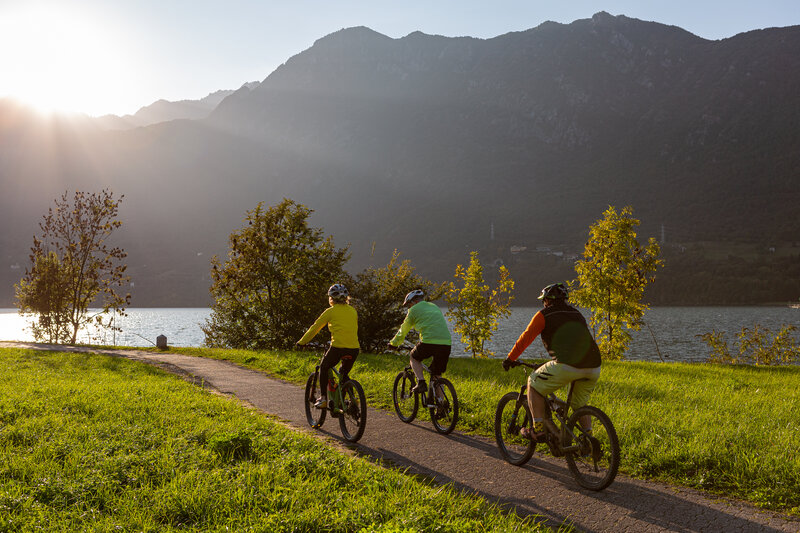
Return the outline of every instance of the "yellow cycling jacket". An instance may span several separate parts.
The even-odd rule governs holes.
[[[301,345],[307,344],[312,338],[320,332],[323,327],[327,325],[331,335],[331,346],[339,348],[360,348],[357,333],[358,326],[357,321],[357,311],[351,306],[347,304],[335,304],[323,312],[298,342]]]

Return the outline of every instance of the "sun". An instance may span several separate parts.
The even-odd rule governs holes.
[[[27,103],[42,111],[58,111],[81,112],[94,115],[108,113],[114,108],[114,101],[131,88],[125,85],[131,69],[125,68],[126,56],[120,42],[102,21],[87,14],[59,7],[58,3],[48,4],[21,2],[14,7],[0,8],[0,96],[10,96]]]

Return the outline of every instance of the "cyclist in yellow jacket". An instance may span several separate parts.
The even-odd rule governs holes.
[[[349,292],[345,286],[340,284],[333,284],[328,291],[330,307],[325,310],[297,343],[300,346],[305,345],[327,325],[331,335],[331,343],[320,364],[320,384],[321,396],[315,404],[316,408],[323,409],[327,407],[327,395],[329,375],[329,370],[341,361],[340,373],[342,382],[346,381],[360,350],[357,333],[358,326],[356,309],[349,305]]]

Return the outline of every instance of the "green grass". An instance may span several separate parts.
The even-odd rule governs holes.
[[[747,500],[762,507],[800,516],[800,367],[760,367],[677,363],[605,362],[600,380],[591,402],[609,414],[619,434],[622,450],[622,472],[635,477],[667,481]],[[451,358],[446,375],[455,385],[462,406],[457,430],[492,436],[496,403],[505,393],[519,388],[525,381],[525,374],[519,368],[504,373],[498,360],[478,360]],[[193,349],[182,349],[184,353],[230,360],[302,384],[313,369],[319,356],[310,353]],[[361,354],[351,375],[363,384],[370,406],[392,410],[391,389],[394,377],[408,361],[398,356]]]
[[[473,496],[465,496],[447,487],[434,486],[415,477],[344,454],[318,439],[289,429],[232,400],[212,394],[153,367],[119,358],[87,354],[51,353],[6,349],[0,351],[0,531],[432,531],[491,531],[546,530]],[[245,355],[260,362],[262,354]],[[285,371],[290,365],[287,358],[281,358]]]

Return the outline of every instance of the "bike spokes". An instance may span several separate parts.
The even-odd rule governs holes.
[[[350,442],[354,442],[360,439],[363,434],[366,425],[367,411],[365,395],[362,388],[358,382],[351,380],[344,383],[341,390],[342,398],[342,411],[340,415],[340,425],[344,438]]]
[[[455,389],[450,381],[441,377],[434,385],[432,393],[430,400],[433,406],[430,409],[431,418],[435,428],[439,433],[448,434],[453,431],[456,425],[458,417],[458,402]]]
[[[619,466],[620,452],[617,435],[613,425],[607,415],[597,408],[589,406],[585,406],[576,410],[567,423],[567,429],[571,436],[572,443],[579,446],[578,450],[567,454],[566,458],[571,472],[581,486],[594,490],[601,490],[607,487],[614,480]]]

